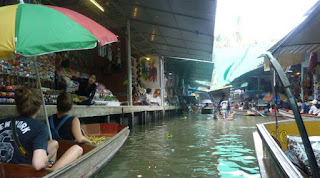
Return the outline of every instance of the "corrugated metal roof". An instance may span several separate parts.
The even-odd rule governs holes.
[[[95,1],[105,8],[105,12],[101,11],[93,5],[90,1],[80,0],[43,0],[42,3],[65,7],[79,12],[91,18],[120,36],[125,36],[126,30],[127,20],[131,21],[131,42],[133,47],[133,51],[136,50],[144,54],[156,53],[167,58],[182,58],[193,59],[212,62],[213,40],[215,18],[216,0],[202,0],[200,1],[190,0],[110,0],[105,1],[99,0]],[[195,67],[190,70],[199,70],[199,72],[193,72],[192,77],[190,74],[190,79],[211,81],[211,74],[203,73],[202,67]]]

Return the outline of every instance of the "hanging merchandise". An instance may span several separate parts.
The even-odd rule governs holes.
[[[315,74],[313,76],[313,89],[314,89],[313,91],[314,99],[320,100],[320,67],[318,66],[317,65],[315,72]]]
[[[312,52],[310,55],[309,62],[309,71],[311,74],[315,74],[315,67],[316,67],[318,62],[317,61],[317,54],[316,52]]]

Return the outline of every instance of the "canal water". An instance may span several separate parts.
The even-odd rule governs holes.
[[[135,125],[125,143],[107,165],[97,172],[93,177],[97,178],[104,177],[118,178],[121,177],[143,177],[147,178],[158,177],[255,177],[260,177],[254,147],[252,132],[256,130],[256,124],[274,120],[274,117],[242,116],[235,115],[233,120],[229,121],[221,120],[215,120],[211,117],[207,115],[198,114],[196,115],[182,115],[171,118],[150,123],[146,125]]]

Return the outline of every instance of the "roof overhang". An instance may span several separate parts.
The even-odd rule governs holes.
[[[301,23],[282,39],[267,51],[270,51],[283,67],[298,64],[305,60],[305,54],[312,52],[320,52],[320,36],[318,35],[320,32],[320,0],[308,11],[308,15],[302,23]]]
[[[216,6],[217,0],[204,0],[200,1],[180,0],[172,0],[168,1],[156,0],[138,0],[134,1],[128,0],[110,0],[108,1],[96,0],[104,9],[103,13],[89,1],[80,0],[43,0],[42,3],[62,6],[79,12],[91,18],[112,31],[119,36],[127,36],[127,28],[130,23],[130,35],[132,48],[132,52],[144,55],[157,54],[166,58],[185,59],[197,60],[207,62],[212,62],[213,42]],[[200,76],[194,75],[194,79]]]

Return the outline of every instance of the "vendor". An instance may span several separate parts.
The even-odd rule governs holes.
[[[91,105],[96,91],[97,85],[95,84],[96,80],[96,75],[92,73],[91,72],[88,79],[79,78],[74,76],[72,76],[72,80],[78,81],[79,83],[79,87],[77,92],[76,90],[76,94],[77,94],[79,99],[82,101],[77,104],[90,105]],[[69,75],[68,77],[70,77]]]

